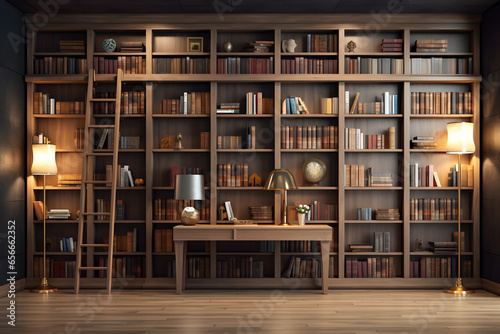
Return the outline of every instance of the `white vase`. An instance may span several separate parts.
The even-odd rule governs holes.
[[[305,225],[306,219],[306,214],[304,213],[298,213],[298,225]]]

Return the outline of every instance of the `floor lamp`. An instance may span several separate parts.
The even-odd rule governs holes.
[[[468,289],[462,285],[461,272],[461,179],[461,163],[460,159],[462,154],[470,154],[475,152],[475,147],[473,139],[473,123],[465,122],[455,122],[447,124],[448,141],[447,142],[447,154],[458,154],[458,175],[457,179],[458,193],[458,235],[457,239],[458,255],[458,269],[457,278],[454,286],[443,291],[446,293],[464,295],[474,293],[474,290]]]
[[[283,191],[282,199],[281,218],[281,226],[288,226],[287,217],[287,190],[294,190],[298,189],[293,176],[288,170],[284,169],[274,169],[270,174],[264,186],[264,190],[278,190]]]
[[[32,175],[43,175],[43,203],[42,207],[43,217],[43,276],[41,284],[35,288],[31,290],[31,292],[38,293],[49,293],[58,291],[58,289],[50,286],[48,283],[46,272],[46,214],[45,210],[46,204],[46,184],[45,179],[46,175],[57,175],[57,166],[55,160],[56,145],[50,144],[32,144],[33,152],[33,163],[31,169]]]

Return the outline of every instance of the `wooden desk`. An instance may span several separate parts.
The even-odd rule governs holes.
[[[246,241],[319,241],[321,245],[322,269],[322,286],[324,295],[328,293],[328,273],[330,244],[332,236],[332,228],[327,225],[307,225],[303,226],[295,225],[289,226],[267,225],[198,225],[190,226],[178,225],[173,228],[173,239],[175,247],[176,269],[176,285],[177,293],[181,294],[185,286],[186,241],[236,241],[234,240]]]

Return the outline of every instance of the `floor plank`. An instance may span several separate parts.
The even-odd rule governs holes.
[[[122,334],[137,333],[177,333],[202,334],[228,333],[290,334],[317,333],[396,333],[400,334],[415,333],[500,333],[500,297],[482,290],[465,297],[447,295],[437,290],[330,290],[329,295],[320,294],[317,290],[188,290],[182,295],[177,295],[171,290],[116,290],[109,296],[98,290],[84,290],[78,296],[68,289],[49,295],[37,295],[26,290],[16,294],[16,329],[7,325],[6,316],[7,298],[0,299],[0,306],[3,311],[0,333],[118,333]]]

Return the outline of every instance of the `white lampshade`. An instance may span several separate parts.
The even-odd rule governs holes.
[[[475,146],[473,138],[473,123],[465,122],[455,122],[447,124],[447,131],[448,135],[447,148],[446,150],[448,154],[469,154],[475,152]]]
[[[33,152],[33,161],[31,171],[33,175],[57,175],[57,167],[55,159],[56,146],[52,144],[32,144]]]

